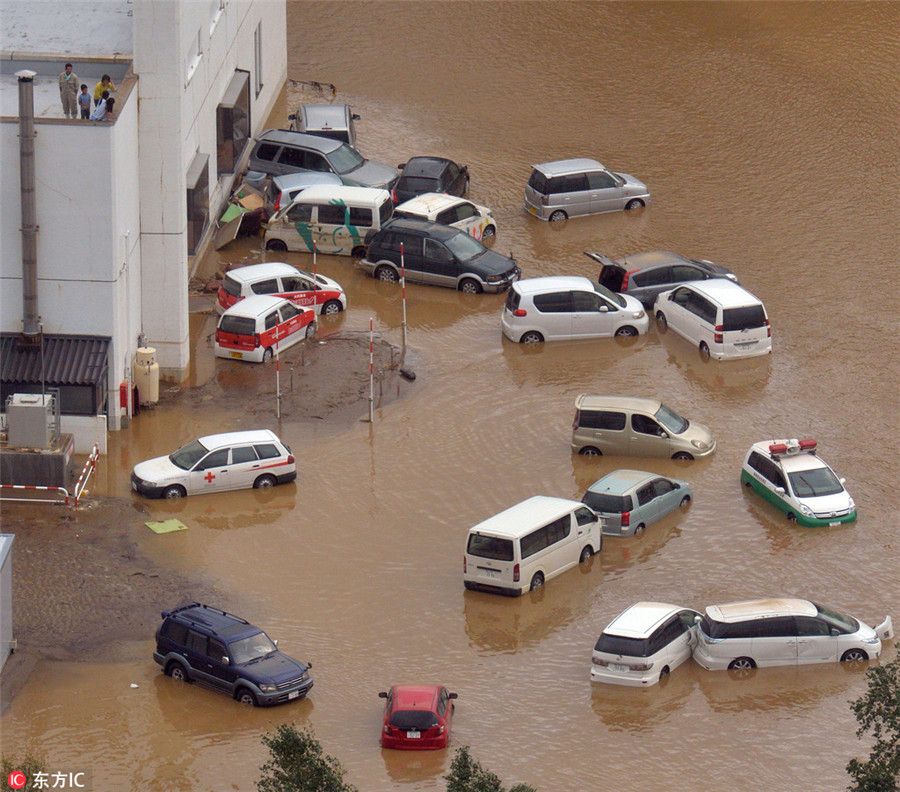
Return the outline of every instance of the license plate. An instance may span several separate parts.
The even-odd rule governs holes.
[[[626,672],[630,669],[627,665],[617,664],[612,664],[611,662],[610,667],[611,669],[618,672]]]
[[[137,485],[136,483],[132,481],[131,484],[131,486],[132,490],[136,492],[137,490]]]
[[[736,343],[735,346],[737,349],[744,350],[748,349],[755,345],[756,341],[751,342],[746,342]]]
[[[420,731],[407,731],[405,736],[409,739],[417,739],[421,737],[421,735]]]
[[[840,522],[838,521],[833,521],[828,523],[829,527],[832,527],[840,525]]]
[[[492,578],[497,578],[500,574],[499,570],[485,569],[484,571],[487,577]]]
[[[290,700],[295,699],[299,697],[299,691],[293,691],[288,694],[288,700]]]
[[[240,352],[232,351],[230,354],[232,358],[242,359],[242,353]]]

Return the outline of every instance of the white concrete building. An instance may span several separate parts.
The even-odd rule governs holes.
[[[126,409],[120,406],[120,384],[127,380],[138,346],[154,347],[162,375],[180,380],[189,363],[188,282],[193,257],[203,251],[248,154],[250,137],[262,128],[286,80],[286,0],[28,0],[0,0],[0,163],[4,186],[0,233],[0,363],[3,403],[9,393],[23,391],[34,378],[38,358],[23,351],[18,337],[23,331],[23,261],[17,71],[33,70],[35,126],[34,146],[37,241],[37,307],[43,339],[59,341],[49,361],[45,344],[39,379],[61,388],[62,430],[76,434],[76,450],[86,450],[108,429],[119,429]],[[58,77],[67,61],[91,93],[103,73],[116,84],[114,118],[109,122],[65,119],[59,96]],[[90,375],[105,380],[91,394]]]

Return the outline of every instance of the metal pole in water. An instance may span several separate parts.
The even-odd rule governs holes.
[[[374,363],[373,340],[373,318],[370,317],[370,367],[369,376],[370,384],[369,411],[369,419],[370,423],[374,423]]]
[[[402,340],[404,351],[407,344],[407,324],[406,303],[405,280],[405,270],[404,245],[401,241],[400,252],[401,250],[401,277],[402,299]]]
[[[279,341],[279,329],[276,325],[275,340],[276,379],[276,418],[280,420],[281,416],[280,368]]]

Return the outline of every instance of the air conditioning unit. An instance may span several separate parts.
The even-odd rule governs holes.
[[[46,448],[50,446],[53,435],[52,428],[53,413],[52,409],[53,397],[48,394],[12,394],[7,402],[8,444],[12,446],[31,448]]]

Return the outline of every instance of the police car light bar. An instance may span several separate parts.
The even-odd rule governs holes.
[[[769,445],[769,451],[771,456],[776,457],[787,455],[795,455],[804,452],[815,454],[817,446],[817,441],[812,439],[797,440],[793,439],[791,440],[775,443]]]

